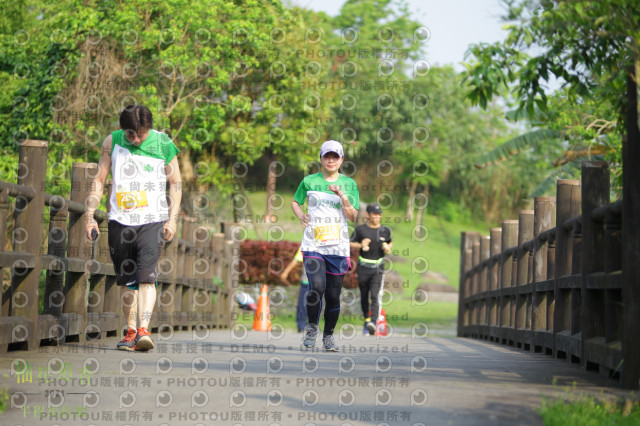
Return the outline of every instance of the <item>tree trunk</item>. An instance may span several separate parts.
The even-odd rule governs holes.
[[[421,203],[418,209],[416,224],[421,226],[423,219],[424,214],[425,216],[427,206],[428,204],[427,200],[428,200],[429,185],[425,183],[422,193],[426,199]]]
[[[406,216],[409,221],[413,221],[414,205],[414,200],[417,186],[417,182],[413,181],[415,182],[411,182],[409,189],[409,199],[407,205],[407,207]]]
[[[270,223],[275,222],[276,218],[273,215],[273,200],[275,193],[277,176],[276,175],[276,169],[277,167],[276,162],[277,158],[277,154],[271,154],[267,156],[269,163],[267,181],[267,209],[265,219],[265,223]]]
[[[191,215],[193,212],[191,200],[192,201],[194,192],[197,192],[196,187],[197,183],[195,180],[195,174],[189,149],[185,149],[178,158],[180,169],[180,173],[183,184],[182,185],[182,210],[184,210],[187,215]]]

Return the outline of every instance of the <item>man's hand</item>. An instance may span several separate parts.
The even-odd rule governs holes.
[[[368,252],[369,250],[369,245],[371,241],[372,240],[368,238],[364,238],[362,241],[362,251],[364,252]]]
[[[164,236],[165,241],[171,241],[174,237],[176,233],[177,225],[176,221],[174,220],[169,220],[165,222],[163,226]]]
[[[391,250],[388,243],[384,242],[382,243],[382,247],[384,254],[389,254]]]
[[[94,218],[87,215],[87,217],[85,221],[85,226],[86,236],[89,241],[93,241],[92,235],[92,231],[95,230],[99,236],[99,233],[100,235],[99,228],[97,223]]]

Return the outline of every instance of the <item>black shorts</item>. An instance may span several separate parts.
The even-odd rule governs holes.
[[[135,226],[124,225],[110,219],[108,223],[108,242],[116,276],[117,285],[129,287],[136,290],[139,283],[155,283],[157,279],[157,264],[161,254],[162,246],[164,241],[163,222],[159,222]]]

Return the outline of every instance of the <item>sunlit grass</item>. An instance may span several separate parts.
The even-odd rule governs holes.
[[[636,401],[626,400],[623,402],[616,401],[612,402],[599,402],[590,396],[582,396],[576,401],[572,401],[568,402],[563,400],[552,401],[548,400],[544,400],[539,411],[546,426],[595,426],[618,425],[623,426],[640,425],[640,404]]]

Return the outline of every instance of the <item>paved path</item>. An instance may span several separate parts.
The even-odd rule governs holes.
[[[605,396],[623,393],[617,386],[594,373],[581,371],[577,366],[541,355],[474,340],[451,338],[421,338],[409,335],[380,338],[358,335],[338,341],[341,351],[334,354],[300,349],[300,335],[252,332],[241,328],[231,331],[177,332],[156,337],[157,349],[148,353],[131,353],[114,350],[116,339],[44,348],[39,352],[12,352],[13,358],[0,359],[1,388],[9,389],[14,407],[0,416],[1,425],[209,425],[213,424],[234,425],[354,425],[387,424],[391,425],[444,424],[460,425],[543,424],[536,411],[543,395],[558,396],[566,386],[576,385],[577,391]],[[15,370],[24,371],[24,362],[28,362],[32,382],[16,383],[29,376],[15,374]]]

